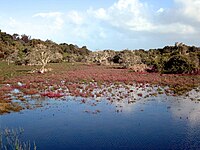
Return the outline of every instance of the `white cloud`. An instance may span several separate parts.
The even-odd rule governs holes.
[[[165,12],[165,8],[161,8],[155,12],[151,11],[148,5],[139,1],[140,0],[119,0],[119,1],[115,3],[110,7],[106,9],[101,8],[96,10],[91,10],[90,9],[89,14],[93,14],[93,16],[100,20],[104,21],[114,27],[116,27],[120,30],[127,30],[134,33],[135,32],[143,32],[166,34],[172,33],[177,34],[194,33],[195,29],[190,25],[177,21],[178,22],[170,22],[163,24],[158,19],[157,23],[153,18],[164,13],[168,13],[170,12]],[[165,18],[161,18],[159,19],[164,19]]]
[[[148,31],[154,28],[151,23],[147,20],[147,13],[144,11],[147,11],[146,7],[147,6],[137,0],[119,0],[119,1],[115,3],[110,7],[107,9],[100,8],[100,9],[95,10],[91,10],[89,11],[91,15],[93,12],[94,17],[106,21],[112,25],[112,26],[125,29],[129,29],[135,31]]]
[[[74,24],[76,25],[80,25],[83,24],[84,20],[84,18],[81,14],[76,11],[72,11],[68,12],[67,16],[70,21]]]
[[[96,10],[95,10],[92,8],[91,8],[87,10],[87,13],[92,16],[93,16],[98,19],[103,20],[108,20],[109,18],[108,14],[107,16],[107,12],[104,8],[100,8]]]
[[[92,8],[88,8],[87,10],[83,11],[70,10],[66,12],[46,12],[48,13],[41,12],[34,14],[26,20],[9,16],[0,18],[0,27],[4,30],[8,32],[10,31],[22,34],[25,33],[37,38],[50,39],[60,42],[60,41],[65,42],[71,41],[74,43],[85,45],[94,49],[106,47],[113,48],[119,47],[132,48],[141,48],[141,43],[145,45],[143,48],[150,48],[163,46],[167,44],[172,44],[176,41],[180,41],[186,43],[198,43],[197,37],[200,37],[200,29],[199,25],[200,19],[200,0],[174,0],[173,6],[169,8],[162,7],[156,10],[150,5],[140,0],[118,0],[109,7],[105,8],[101,7],[96,9]]]
[[[133,42],[140,45],[138,41],[145,42],[146,44],[148,39],[148,43],[154,39],[158,39],[162,41],[166,41],[172,43],[176,40],[185,42],[193,40],[198,35],[200,35],[200,29],[194,22],[200,21],[200,0],[174,0],[174,6],[170,8],[160,8],[156,11],[150,6],[146,3],[139,0],[118,0],[109,7],[107,8],[100,8],[96,9],[90,8],[84,12],[73,10],[69,11],[64,14],[58,12],[46,14],[42,13],[38,14],[39,15],[48,18],[55,18],[55,22],[59,22],[59,19],[64,20],[61,23],[65,22],[65,28],[68,35],[73,38],[74,41],[86,41],[88,42],[100,40],[104,40],[100,42],[103,43],[112,44],[114,39],[119,40],[118,45],[123,43],[123,41],[125,46],[128,42]],[[120,40],[121,38],[124,40]]]
[[[59,12],[50,12],[48,13],[38,13],[33,15],[33,17],[45,17],[43,18],[48,17],[59,17],[63,14]]]
[[[162,13],[166,10],[163,8],[158,9],[156,12],[158,13]]]
[[[190,34],[195,33],[195,29],[191,26],[190,25],[186,25],[179,23],[172,23],[172,24],[157,26],[157,28],[161,34],[162,33],[167,34],[171,33],[186,34]]]
[[[108,37],[107,36],[105,32],[104,31],[100,31],[99,36],[99,37],[104,38]]]
[[[11,34],[16,33],[20,34],[24,34],[29,35],[34,38],[40,38],[44,40],[49,39],[53,39],[58,36],[59,36],[61,30],[62,30],[64,23],[64,21],[62,17],[62,13],[55,12],[51,12],[49,13],[39,13],[35,14],[31,17],[30,17],[26,20],[24,20],[20,18],[17,19],[12,17],[4,18],[6,17],[1,17],[0,24],[2,31],[5,31]]]
[[[33,15],[33,17],[40,17],[44,18],[49,19],[53,18],[54,20],[55,21],[51,22],[50,23],[49,26],[48,24],[49,28],[54,29],[58,29],[58,30],[62,29],[64,23],[64,19],[62,18],[63,14],[59,12],[51,12],[47,13],[38,13]]]
[[[180,8],[179,7],[180,14],[182,14],[186,17],[188,17],[195,20],[196,21],[200,22],[200,1],[198,0],[175,0],[175,1]]]
[[[119,1],[113,4],[114,5],[110,7],[111,11],[113,9],[115,10],[116,9],[120,11],[125,11],[127,9],[132,12],[135,14],[133,15],[139,15],[141,11],[139,10],[143,8],[144,8],[144,4],[142,3],[138,0],[119,0]]]

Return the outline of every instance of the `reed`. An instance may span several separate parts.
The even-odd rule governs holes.
[[[34,141],[32,145],[30,141],[28,141],[25,142],[21,140],[21,137],[24,132],[24,129],[22,128],[14,129],[10,129],[6,128],[4,129],[0,132],[0,150],[36,150],[37,148],[35,143]]]

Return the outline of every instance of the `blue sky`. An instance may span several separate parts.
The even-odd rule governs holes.
[[[137,49],[142,48],[146,49],[162,47],[166,45],[173,45],[176,41],[187,43],[185,44],[199,46],[200,29],[199,25],[200,21],[200,0],[118,0],[75,0],[71,1],[67,0],[34,0],[30,1],[24,0],[1,0],[0,19],[0,28],[1,30],[11,34],[16,33],[29,35],[33,38],[40,38],[44,40],[49,39],[59,43],[72,43],[81,46],[86,45],[89,49],[94,50],[113,49],[117,50],[128,49]]]

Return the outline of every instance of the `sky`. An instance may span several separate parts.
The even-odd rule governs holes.
[[[167,45],[174,45],[175,42],[182,42],[188,45],[194,45],[199,47],[200,29],[200,0],[0,0],[1,4],[0,15],[0,29],[4,32],[11,34],[16,33],[20,35],[25,34],[37,39],[47,40],[48,39],[58,43],[70,43],[78,45],[79,47],[86,46],[92,51],[108,49],[116,50],[131,49],[142,49],[161,48]]]

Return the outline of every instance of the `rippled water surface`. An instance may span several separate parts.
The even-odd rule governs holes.
[[[24,140],[36,141],[37,149],[47,150],[64,149],[89,149],[87,150],[94,149],[196,149],[200,148],[200,105],[198,101],[193,101],[180,97],[175,97],[163,95],[160,95],[156,97],[151,97],[144,99],[140,99],[132,103],[127,103],[127,101],[113,102],[106,100],[102,100],[98,102],[98,100],[90,99],[83,100],[82,98],[66,97],[61,100],[48,99],[43,102],[46,106],[30,110],[25,110],[18,113],[13,113],[0,116],[0,122],[1,128],[16,128],[21,127],[25,130],[21,138]]]

